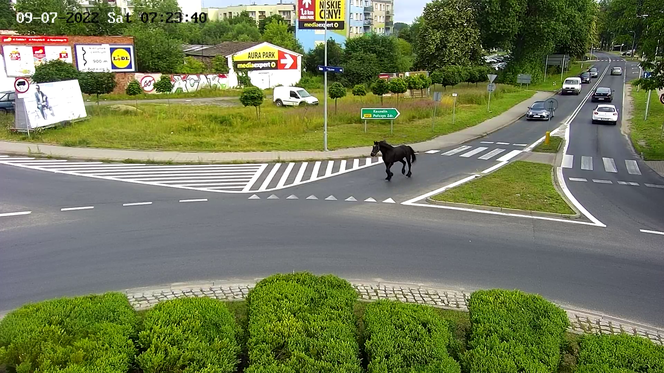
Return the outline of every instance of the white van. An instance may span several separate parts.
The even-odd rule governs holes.
[[[581,93],[582,87],[582,83],[581,78],[577,77],[568,77],[570,78],[566,78],[564,82],[562,87],[561,94],[563,94],[572,93],[578,95]]]
[[[318,99],[308,93],[305,89],[297,87],[275,87],[273,93],[273,102],[278,106],[287,106],[312,105],[318,105]]]

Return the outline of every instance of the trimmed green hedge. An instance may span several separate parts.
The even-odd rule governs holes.
[[[490,290],[473,292],[468,303],[472,327],[467,350],[464,356],[464,363],[470,373],[501,373],[524,372],[534,373],[557,372],[561,357],[561,349],[564,342],[564,334],[569,324],[566,312],[538,295],[527,294],[520,291]]]
[[[368,360],[367,373],[402,373],[413,372],[460,373],[460,367],[458,363],[448,355],[447,348],[452,338],[447,324],[431,307],[414,304],[408,304],[391,301],[378,301],[367,305],[364,315],[365,335],[366,335],[365,350]]]
[[[247,299],[249,306],[249,336],[248,345],[249,365],[245,372],[250,373],[314,372],[319,373],[350,373],[362,371],[359,355],[358,333],[353,308],[358,295],[349,283],[335,276],[329,275],[318,277],[308,273],[284,274],[273,275],[259,282],[249,294]]]
[[[70,372],[128,372],[137,352],[131,339],[135,336],[137,321],[136,315],[125,296],[119,293],[108,293],[103,295],[95,295],[72,298],[64,298],[26,305],[8,314],[0,323],[0,365],[6,364],[10,371],[23,372],[51,372],[63,370]]]
[[[144,351],[137,358],[138,365],[144,373],[163,372],[201,372],[230,373],[235,371],[239,361],[240,347],[238,341],[238,332],[234,317],[229,311],[225,304],[218,300],[207,298],[183,298],[160,303],[146,313],[143,323],[143,329],[139,334],[139,346]]]
[[[649,373],[664,373],[664,346],[659,346],[644,338],[630,335],[624,334],[620,335],[588,335],[581,338],[579,356],[577,363],[577,373]]]

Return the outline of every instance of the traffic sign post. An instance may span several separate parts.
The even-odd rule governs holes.
[[[393,128],[394,120],[400,116],[400,112],[395,108],[361,108],[361,119],[363,119],[365,123],[365,134],[366,132],[366,120],[391,120],[391,133],[393,133]]]
[[[23,94],[29,91],[30,83],[27,78],[16,78],[14,84],[15,92],[18,94]]]
[[[328,66],[326,66],[318,65],[318,71],[321,72],[322,72],[343,73],[344,71],[342,67]]]
[[[327,147],[328,137],[327,129],[328,119],[328,80],[327,69],[324,73],[324,132],[324,151],[328,152],[328,145]],[[328,16],[327,11],[327,1],[323,1],[324,5],[324,42],[325,46],[324,57],[324,66],[328,66],[328,33],[327,20]]]
[[[433,99],[435,103],[434,106],[434,110],[432,118],[432,132],[434,129],[435,120],[438,104],[439,106],[439,103],[442,99],[442,92],[434,92]]]
[[[457,96],[458,96],[457,93],[452,93],[453,98],[454,96],[453,109],[453,119],[452,123],[454,126],[455,120],[455,112]]]
[[[489,93],[488,103],[487,110],[489,112],[491,112],[490,109],[491,93],[496,90],[496,85],[493,83],[497,76],[496,74],[488,74],[489,83],[487,87],[487,89]]]

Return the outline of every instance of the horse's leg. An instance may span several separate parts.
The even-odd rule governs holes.
[[[410,178],[412,174],[411,169],[411,155],[407,153],[406,160],[408,164],[408,173],[405,175]],[[405,166],[404,167],[405,169]]]
[[[387,176],[385,180],[390,181],[393,174],[390,170],[390,169],[393,164],[393,162],[387,162],[386,165],[386,170]]]
[[[405,170],[406,168],[406,162],[403,158],[402,160],[399,161],[402,163],[402,174],[403,176],[406,172]]]

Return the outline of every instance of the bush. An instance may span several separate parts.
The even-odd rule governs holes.
[[[238,341],[238,330],[234,317],[223,303],[217,300],[208,298],[183,298],[160,303],[145,314],[143,329],[139,334],[138,344],[143,351],[137,358],[138,365],[144,373],[155,372],[234,372],[239,361],[238,356],[241,350]]]
[[[115,74],[103,72],[82,72],[79,77],[79,84],[82,93],[90,95],[96,95],[97,101],[99,103],[99,95],[112,93],[117,84],[115,80]]]
[[[355,85],[352,90],[352,94],[355,96],[366,96],[367,94],[366,86],[363,84],[357,84],[359,85]]]
[[[337,111],[337,100],[346,96],[347,92],[346,88],[340,83],[338,82],[334,82],[328,89],[328,91],[329,97],[335,101],[335,115]]]
[[[132,339],[135,337],[137,318],[125,295],[118,293],[108,293],[104,295],[95,295],[73,298],[65,298],[26,305],[8,314],[0,323],[0,366],[6,364],[9,371],[24,372],[51,372],[63,370],[70,372],[128,372],[135,358],[136,352]]]
[[[223,74],[228,74],[229,72],[228,61],[226,57],[219,55],[215,56],[212,60],[212,68],[213,72]]]
[[[240,101],[245,107],[250,106],[255,106],[256,110],[257,117],[260,118],[260,107],[264,100],[265,96],[262,90],[257,87],[246,87],[242,92],[239,98]]]
[[[381,97],[381,106],[383,103],[383,95],[384,95],[390,92],[390,87],[388,81],[385,79],[378,79],[371,87],[372,93]]]
[[[125,90],[126,95],[134,96],[143,93],[142,89],[139,82],[135,79],[134,79],[130,81]]]
[[[664,347],[656,345],[647,339],[636,336],[623,334],[619,335],[586,335],[581,338],[579,354],[576,373],[613,373],[646,372],[660,373],[664,371]]]
[[[59,60],[52,60],[35,68],[35,72],[31,78],[32,81],[36,83],[41,83],[74,80],[79,78],[79,72],[72,64]]]
[[[456,373],[460,372],[460,365],[448,355],[447,348],[452,338],[446,322],[431,308],[426,306],[387,301],[379,301],[369,304],[366,308],[364,315],[365,335],[366,339],[365,350],[368,361],[367,373],[392,372],[445,372]]]
[[[472,294],[468,304],[472,326],[469,341],[469,349],[464,356],[464,362],[469,373],[484,372],[504,373],[509,372],[556,372],[561,358],[561,348],[564,342],[564,334],[569,324],[566,313],[561,309],[538,295],[527,294],[520,291],[490,290],[486,291],[477,291]]]
[[[157,93],[171,93],[171,92],[173,88],[173,84],[169,75],[165,74],[161,76],[161,78],[155,84],[155,89]]]
[[[316,89],[323,89],[324,87],[323,77],[312,75],[307,74],[302,76],[300,80],[295,86],[302,88],[309,90]]]
[[[185,74],[200,74],[204,73],[206,69],[206,65],[201,61],[194,57],[188,56],[184,58],[184,62],[178,69],[178,73]]]
[[[248,373],[265,372],[333,372],[346,373],[361,372],[356,324],[353,308],[358,295],[349,283],[332,275],[318,277],[308,273],[297,273],[285,275],[273,275],[259,282],[247,297],[249,309],[249,338],[248,343],[249,367],[244,371]]]
[[[237,74],[238,84],[242,87],[246,88],[251,87],[253,87],[253,85],[247,71],[238,71]]]

